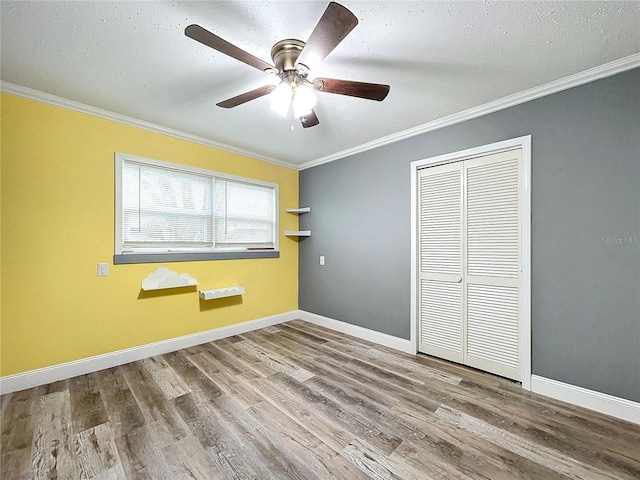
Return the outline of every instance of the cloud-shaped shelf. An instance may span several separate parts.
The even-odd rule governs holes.
[[[198,281],[187,273],[179,274],[165,267],[161,267],[147,276],[142,282],[142,290],[146,291],[173,288],[198,285]]]

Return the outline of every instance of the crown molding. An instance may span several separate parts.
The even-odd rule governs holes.
[[[300,166],[245,150],[166,127],[95,107],[75,101],[4,81],[0,81],[0,91],[17,96],[33,100],[112,121],[129,126],[169,136],[194,143],[226,151],[262,161],[297,170]]]
[[[303,170],[361,153],[435,130],[476,118],[587,83],[640,67],[640,52],[597,67],[596,67],[478,106],[393,134],[298,165],[287,162],[197,136],[91,106],[78,102],[0,80],[0,91],[102,118],[123,124],[241,155],[296,170]]]
[[[425,124],[377,139],[367,143],[301,164],[297,168],[301,170],[317,166],[387,145],[425,133],[466,121],[565,90],[626,71],[640,66],[640,52],[608,63],[518,93],[429,122]]]

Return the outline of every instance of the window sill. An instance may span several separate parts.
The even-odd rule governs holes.
[[[279,258],[279,251],[271,250],[265,250],[263,251],[236,251],[197,253],[199,252],[183,253],[148,253],[118,254],[113,256],[114,265],[125,264],[158,263],[173,262],[196,261],[226,260],[237,259],[277,258]]]

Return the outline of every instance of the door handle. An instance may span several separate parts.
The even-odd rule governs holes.
[[[458,276],[456,279],[456,281],[457,283],[461,283],[462,281],[462,277]]]

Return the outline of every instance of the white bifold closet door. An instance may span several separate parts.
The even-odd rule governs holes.
[[[521,253],[521,150],[512,150],[439,166],[425,168],[419,171],[418,219],[419,227],[419,256],[419,351],[478,368],[520,381],[521,346],[519,342]]]

